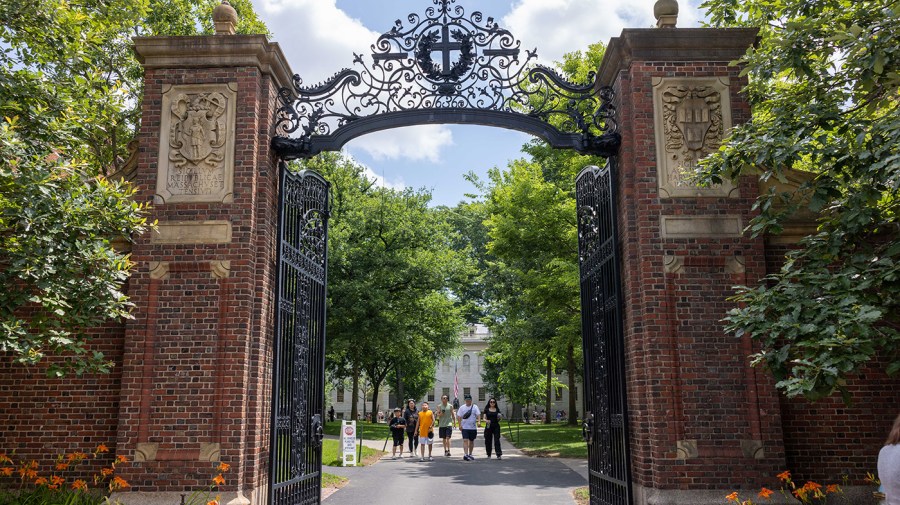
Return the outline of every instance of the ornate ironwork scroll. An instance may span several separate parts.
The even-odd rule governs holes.
[[[270,485],[270,504],[289,505],[320,503],[322,421],[324,412],[324,365],[328,198],[329,184],[319,175],[310,171],[291,173],[283,163],[281,169],[281,197],[279,219],[278,284],[275,339],[275,372],[273,382]]]
[[[613,164],[616,158],[612,158],[605,168],[587,167],[579,175],[576,182],[582,305],[582,330],[585,367],[586,409],[585,440],[588,444],[590,497],[590,505],[630,505],[632,501],[627,415],[624,339],[622,320],[616,221],[616,205]]]
[[[300,76],[294,75],[293,89],[283,88],[280,92],[283,105],[277,113],[277,124],[273,147],[283,159],[305,158],[327,150],[338,150],[348,141],[363,134],[394,127],[434,123],[478,124],[516,129],[537,135],[555,146],[603,156],[615,155],[621,141],[614,118],[613,95],[611,88],[597,89],[593,74],[588,84],[572,84],[549,68],[535,64],[537,50],[521,50],[521,44],[510,32],[479,12],[468,14],[452,0],[433,0],[435,6],[429,7],[424,15],[408,14],[406,25],[399,19],[391,30],[381,35],[372,47],[371,63],[367,63],[363,55],[355,54],[354,63],[360,70],[344,69],[324,83],[306,88]]]

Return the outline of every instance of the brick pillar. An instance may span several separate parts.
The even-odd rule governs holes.
[[[231,465],[220,491],[224,503],[263,503],[266,482],[271,364],[271,344],[274,247],[276,228],[277,170],[268,144],[272,134],[277,88],[290,84],[290,71],[277,44],[269,43],[264,36],[207,36],[136,38],[135,49],[146,71],[136,179],[140,200],[153,202],[152,218],[158,220],[158,231],[141,236],[132,250],[137,272],[131,280],[130,294],[137,310],[126,329],[117,448],[133,461],[122,469],[132,488],[118,497],[126,503],[179,503],[178,494],[207,488],[219,461]]]
[[[752,342],[724,333],[722,319],[731,305],[725,301],[735,284],[756,284],[766,273],[764,241],[749,238],[741,232],[755,213],[750,209],[760,191],[753,177],[715,188],[699,188],[684,179],[683,170],[718,146],[730,127],[750,119],[750,106],[740,92],[746,81],[729,62],[738,59],[754,41],[756,29],[628,29],[611,41],[600,69],[601,83],[615,88],[623,142],[618,171],[620,232],[623,243],[623,279],[633,478],[637,504],[720,504],[729,491],[772,483],[771,477],[786,467],[778,399],[773,383],[764,372],[750,367],[746,358],[752,352]]]

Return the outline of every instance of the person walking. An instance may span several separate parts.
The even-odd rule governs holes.
[[[435,421],[434,414],[429,408],[428,401],[423,401],[418,416],[418,429],[419,443],[421,454],[419,461],[425,461],[425,448],[428,447],[428,461],[433,461],[432,452],[433,448],[434,430]]]
[[[878,477],[881,482],[885,498],[884,505],[900,505],[900,415],[898,415],[894,422],[884,447],[880,450],[877,462]]]
[[[418,421],[418,412],[416,408],[416,404],[414,399],[409,399],[407,403],[407,407],[404,412],[403,416],[406,423],[406,433],[409,440],[409,450],[410,458],[414,457],[419,444],[419,440],[417,427]]]
[[[393,416],[390,420],[389,425],[393,440],[392,455],[392,459],[398,459],[396,454],[399,447],[399,457],[402,458],[403,454],[404,432],[406,427],[406,420],[402,417],[400,408],[396,407],[393,411]]]
[[[502,416],[497,405],[496,399],[490,398],[483,412],[483,419],[485,424],[484,433],[487,458],[490,459],[492,451],[492,443],[493,441],[494,451],[498,460],[502,459],[502,452],[500,439],[501,431],[500,420]]]
[[[472,399],[471,395],[464,395],[465,404],[457,410],[457,415],[463,439],[464,456],[463,459],[467,461],[472,461],[475,459],[472,454],[474,447],[474,441],[477,436],[477,423],[481,413],[478,407],[472,403]]]
[[[449,403],[449,396],[444,394],[441,398],[441,402],[435,409],[438,419],[439,437],[442,441],[445,457],[451,456],[450,447],[453,427],[455,427],[457,422],[453,405]]]

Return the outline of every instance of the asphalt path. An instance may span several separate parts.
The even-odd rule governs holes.
[[[578,460],[565,460],[554,458],[537,458],[525,456],[502,439],[503,460],[486,458],[483,434],[481,429],[475,442],[474,461],[464,461],[459,430],[454,430],[451,446],[451,457],[446,457],[439,442],[434,445],[432,462],[419,462],[419,452],[413,458],[391,459],[390,452],[392,443],[388,441],[387,447],[388,455],[369,467],[325,467],[324,471],[349,478],[348,484],[325,499],[326,505],[395,505],[399,503],[444,501],[450,497],[454,503],[501,503],[554,505],[574,503],[571,493],[572,489],[586,485],[586,463]],[[366,445],[381,450],[384,442],[366,441]]]

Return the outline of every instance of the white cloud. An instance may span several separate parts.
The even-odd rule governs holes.
[[[653,15],[654,0],[517,0],[510,11],[503,19],[502,24],[521,40],[524,48],[531,49],[537,47],[540,60],[546,64],[561,60],[565,53],[586,49],[588,45],[600,41],[607,43],[611,37],[619,36],[623,28],[649,28],[655,26],[656,21]],[[678,27],[698,27],[701,14],[697,8],[700,0],[681,0]]]
[[[414,161],[426,160],[436,164],[442,160],[442,149],[453,145],[453,137],[452,132],[448,127],[441,125],[423,125],[411,127],[397,128],[377,132],[352,140],[347,146],[350,150],[357,149],[365,151],[377,160],[405,158]]]
[[[366,164],[361,162],[353,155],[345,151],[344,155],[356,164],[363,168],[363,175],[369,180],[374,182],[377,187],[384,187],[396,190],[403,190],[408,186],[402,177],[387,177],[388,174],[380,174]]]

